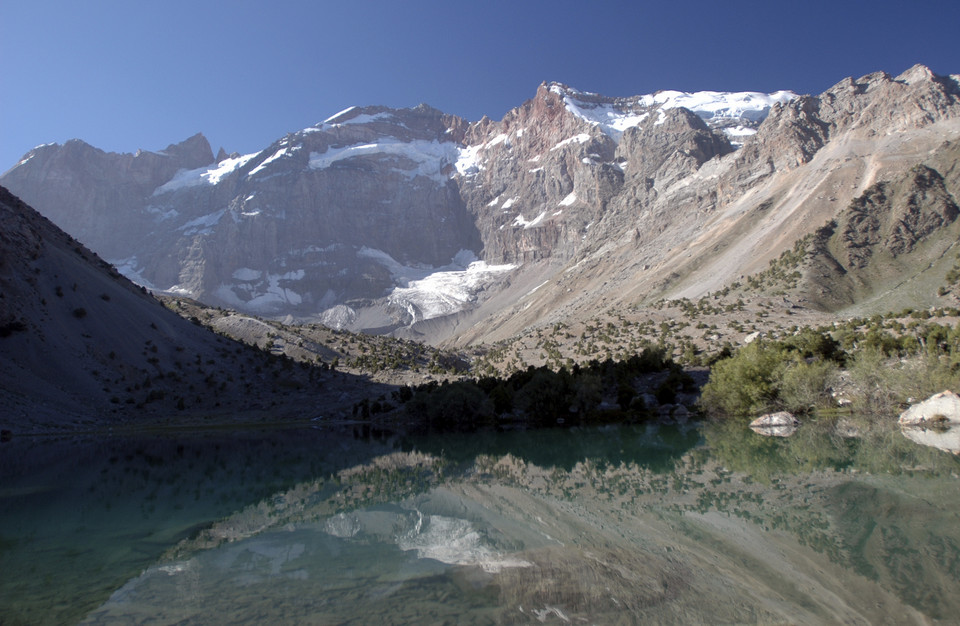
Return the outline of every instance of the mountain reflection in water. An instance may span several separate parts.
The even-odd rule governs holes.
[[[949,623],[960,613],[960,460],[953,454],[914,443],[895,428],[846,420],[805,423],[791,438],[764,438],[735,421],[684,428],[631,426],[409,438],[383,433],[371,440],[349,430],[267,431],[242,434],[56,442],[9,442],[2,447],[4,513],[0,513],[0,568],[25,574],[0,581],[0,610],[11,622],[154,623],[266,622],[277,623],[564,623],[584,620],[596,623],[786,622],[795,623]]]

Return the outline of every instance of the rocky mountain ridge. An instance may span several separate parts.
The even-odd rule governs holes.
[[[533,98],[496,121],[469,122],[423,105],[410,109],[350,108],[317,125],[286,136],[257,154],[212,157],[204,139],[194,138],[154,156],[100,155],[91,148],[46,146],[29,153],[0,180],[145,286],[263,315],[324,321],[330,325],[463,343],[504,339],[527,327],[588,315],[598,307],[634,307],[662,297],[697,297],[759,270],[797,240],[829,222],[869,188],[924,164],[943,176],[945,197],[957,197],[956,176],[945,175],[939,153],[960,135],[960,76],[941,77],[918,65],[896,77],[881,73],[841,81],[819,96],[663,92],[630,98],[609,98],[556,83],[542,83]],[[146,176],[131,163],[163,161]]]

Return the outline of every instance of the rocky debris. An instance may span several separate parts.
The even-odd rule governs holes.
[[[960,396],[949,390],[933,395],[926,400],[910,407],[900,415],[898,422],[902,426],[921,426],[927,428],[943,428],[953,425],[960,425]]]
[[[759,434],[766,436],[788,437],[795,433],[800,423],[792,413],[782,411],[763,415],[750,423],[750,428]]]

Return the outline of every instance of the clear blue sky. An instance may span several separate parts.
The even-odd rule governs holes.
[[[38,144],[79,138],[108,151],[159,149],[202,131],[214,147],[245,153],[259,150],[286,133],[314,124],[350,105],[413,106],[421,102],[474,121],[485,114],[495,119],[532,96],[539,82],[553,80],[614,97],[650,93],[660,89],[821,92],[842,78],[882,70],[896,75],[919,61],[940,74],[960,73],[960,0],[807,0],[799,1],[603,0],[481,0],[205,1],[0,0],[0,172],[12,166],[27,151]]]

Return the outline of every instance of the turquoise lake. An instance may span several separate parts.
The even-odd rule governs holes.
[[[17,437],[0,446],[0,624],[208,624],[231,623],[336,624],[742,623],[849,624],[957,623],[960,615],[960,457],[870,420],[825,418],[805,424],[790,438],[760,436],[741,422],[676,426],[642,425],[415,436],[345,424],[311,428],[167,433],[135,436]]]

